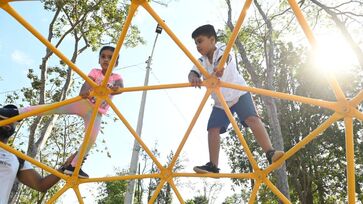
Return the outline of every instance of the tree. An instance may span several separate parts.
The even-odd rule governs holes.
[[[123,202],[124,200],[128,182],[124,180],[120,180],[116,181],[108,182],[103,183],[101,187],[99,189],[99,197],[106,195],[105,197],[99,198],[98,203],[101,204],[118,204]],[[125,175],[128,173],[124,170],[121,171],[116,174],[119,176]]]
[[[248,201],[247,199],[249,198],[243,198],[247,196],[243,196],[243,194],[233,194],[232,196],[228,196],[222,204],[234,204],[247,203]]]
[[[345,136],[342,122],[337,122],[320,135],[321,136],[307,145],[302,149],[293,157],[287,161],[288,170],[293,175],[289,179],[290,186],[292,189],[294,197],[292,199],[293,202],[298,200],[302,203],[333,203],[344,202],[346,195],[345,149]],[[285,142],[289,148],[296,144],[317,127],[331,115],[331,111],[318,107],[286,101],[281,101],[280,107],[281,113],[280,118],[283,130],[291,136],[285,138]],[[284,69],[286,74],[282,75],[277,85],[282,91],[292,92],[297,95],[304,95],[315,98],[320,98],[326,100],[334,100],[334,95],[332,91],[322,88],[316,89],[317,86],[322,87],[328,87],[327,81],[322,81],[320,76],[316,75],[316,67],[308,60],[301,60],[295,68]],[[356,69],[340,75],[337,79],[342,85],[342,89],[349,93],[356,93],[360,90],[356,88],[360,82],[360,77],[355,76],[359,69]],[[354,135],[358,135],[362,125],[358,122],[354,122]],[[293,59],[297,59],[299,55],[304,59],[304,54],[295,53]],[[292,49],[286,47],[280,46],[281,49],[285,50]],[[360,145],[360,141],[355,139],[355,144]],[[358,156],[360,151],[356,148],[355,152]],[[286,57],[281,61],[287,61]],[[357,180],[362,179],[357,176]]]
[[[155,202],[157,203],[164,204],[171,204],[173,200],[172,199],[172,191],[171,187],[169,183],[165,183],[158,195]],[[156,178],[150,179],[150,180],[148,188],[148,197],[147,195],[148,200],[150,200],[157,186],[160,182],[160,179]],[[182,161],[178,158],[172,170],[174,172],[184,169],[184,166],[182,165]],[[165,167],[169,166],[174,156],[174,154],[172,150],[167,157],[167,164],[163,167]],[[150,173],[158,173],[161,171],[152,163],[151,170],[150,168]],[[176,184],[178,183],[178,179],[173,179]],[[156,150],[157,153],[157,149],[154,149],[153,153]]]
[[[186,204],[208,204],[209,202],[206,196],[195,196],[194,198],[186,201]]]
[[[66,39],[73,40],[73,50],[69,58],[71,62],[75,63],[80,55],[86,50],[90,48],[95,50],[104,44],[115,43],[118,38],[125,21],[129,6],[123,1],[114,0],[68,1],[57,1],[43,0],[44,9],[53,15],[53,17],[49,25],[48,30],[47,40],[52,43],[57,48],[64,44]],[[49,61],[54,54],[49,48],[45,48],[45,55],[42,57],[40,65],[40,75],[32,69],[29,69],[28,77],[31,81],[31,87],[22,89],[23,96],[22,101],[31,105],[51,103],[58,102],[64,100],[75,91],[74,75],[74,71],[61,61],[58,65],[49,65]],[[51,137],[60,133],[54,131],[60,116],[55,115],[44,117],[36,117],[26,122],[29,123],[29,130],[27,154],[32,157],[36,157]],[[140,43],[145,43],[139,35],[137,27],[131,26],[125,42],[125,46],[135,46]],[[73,136],[85,133],[76,132]],[[8,100],[19,98],[14,94],[14,98]]]
[[[362,18],[362,12],[359,8],[363,5],[362,2],[357,1],[345,2],[339,2],[333,1],[334,4],[329,6],[324,4],[317,0],[311,0],[311,2],[319,7],[326,12],[326,13],[335,24],[337,29],[342,33],[342,35],[345,39],[354,52],[362,70],[363,68],[363,52],[362,50],[348,29],[347,25],[351,23],[357,23],[361,24],[358,18]]]
[[[295,155],[286,161],[287,169],[289,173],[289,181],[291,202],[308,203],[323,203],[327,202],[331,203],[344,202],[346,194],[345,149],[344,131],[342,122],[338,122],[329,128],[318,138],[307,145]],[[316,75],[316,68],[311,62],[305,48],[294,47],[291,43],[285,44],[281,42],[276,42],[276,54],[280,57],[277,64],[277,72],[279,73],[274,84],[278,91],[315,98],[320,98],[326,100],[334,100],[334,94],[328,87],[328,83],[321,79],[320,75]],[[277,106],[280,111],[279,119],[284,137],[284,141],[287,150],[295,145],[331,115],[331,111],[322,108],[290,101],[278,101]],[[229,157],[229,162],[232,168],[232,172],[248,172],[252,170],[232,130],[229,135],[225,140],[223,146],[229,146],[225,149]],[[360,70],[357,68],[339,76],[338,81],[343,85],[342,88],[353,95],[359,91],[360,75],[355,74]],[[357,137],[355,140],[355,155],[357,155],[357,173],[362,168],[359,147],[362,147],[362,142]],[[259,202],[266,202],[271,201],[272,193],[264,188],[259,191]],[[246,139],[255,155],[259,155],[257,144],[251,140],[253,136],[248,131],[245,135]],[[250,190],[254,184],[244,180],[234,180],[234,183]],[[362,123],[354,122],[354,135],[361,136]],[[356,181],[358,197],[362,197],[362,192],[358,189],[362,184],[362,175],[357,175]],[[273,177],[273,182],[276,182]]]

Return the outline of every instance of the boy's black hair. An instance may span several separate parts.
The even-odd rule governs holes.
[[[115,48],[116,47],[110,46],[104,46],[100,49],[99,54],[100,57],[101,55],[101,53],[105,50],[109,50],[113,52],[114,52]],[[117,67],[119,57],[119,55],[116,60],[116,65]]]
[[[203,25],[194,30],[192,34],[192,38],[194,39],[199,36],[202,35],[209,37],[215,37],[216,41],[217,39],[217,35],[215,30],[213,26],[214,25],[207,24],[205,25]]]

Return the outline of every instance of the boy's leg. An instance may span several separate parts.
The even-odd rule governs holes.
[[[223,110],[219,108],[213,107],[208,123],[208,128],[207,126],[208,134],[208,144],[209,150],[210,160],[207,164],[200,166],[196,166],[192,169],[198,173],[219,173],[218,163],[219,163],[220,140],[220,133],[222,133],[226,132],[226,128],[228,127],[229,122],[228,118]]]
[[[269,136],[260,118],[256,116],[248,116],[244,121],[250,128],[258,144],[260,145],[264,152],[266,152],[273,149]]]
[[[219,131],[220,133],[220,128],[210,128],[208,131],[208,142],[209,150],[210,162],[211,162],[216,166],[218,167],[219,160],[220,144],[220,136]]]
[[[250,127],[255,138],[257,142],[261,147],[266,154],[269,164],[277,160],[284,155],[284,151],[275,151],[272,146],[269,136],[263,123],[259,117],[256,110],[252,97],[250,93],[245,93],[247,94],[242,95],[239,100],[231,109],[236,112],[243,125]]]

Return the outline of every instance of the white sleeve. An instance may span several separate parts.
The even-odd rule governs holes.
[[[24,161],[24,165],[23,166],[20,170],[20,171],[25,170],[33,169],[33,167],[30,162],[26,161]]]

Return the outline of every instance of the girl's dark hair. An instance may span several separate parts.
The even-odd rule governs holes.
[[[101,54],[104,50],[109,50],[113,52],[114,52],[115,48],[116,47],[110,46],[104,46],[100,49],[99,54],[100,56]]]
[[[216,41],[217,39],[217,35],[215,30],[213,26],[214,25],[207,24],[205,25],[203,25],[194,30],[192,34],[192,38],[194,39],[199,36],[202,35],[209,37],[215,37]]]

